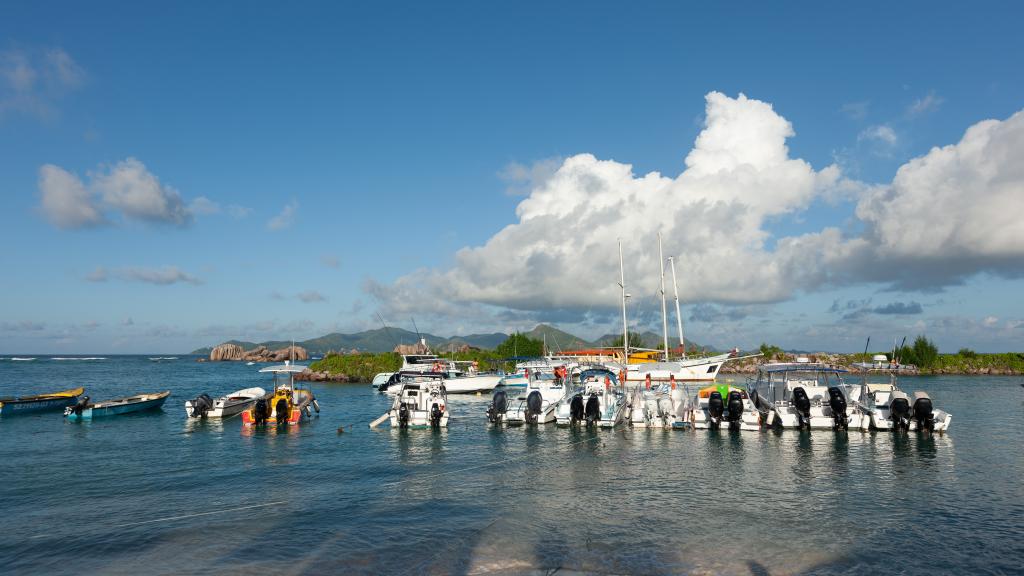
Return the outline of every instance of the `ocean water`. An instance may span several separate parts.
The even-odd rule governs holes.
[[[0,533],[0,572],[23,574],[325,574],[516,574],[520,573],[677,574],[1022,574],[1024,564],[1024,379],[1007,377],[904,377],[902,387],[929,391],[937,406],[955,415],[948,435],[895,437],[889,433],[695,432],[641,430],[491,429],[485,421],[486,396],[452,400],[453,422],[446,431],[369,430],[367,423],[384,412],[389,402],[366,385],[313,384],[323,412],[317,418],[289,432],[243,432],[240,421],[189,423],[182,404],[202,391],[215,395],[268,382],[254,367],[238,363],[196,363],[192,357],[157,363],[142,357],[111,356],[103,360],[0,360],[0,396],[59,390],[83,384],[94,401],[138,392],[173,391],[163,411],[85,422],[66,422],[59,413],[0,418],[0,502],[5,524]]]

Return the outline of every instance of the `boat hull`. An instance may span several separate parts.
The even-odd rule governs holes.
[[[156,410],[161,408],[171,393],[164,392],[159,394],[152,395],[148,398],[127,402],[115,401],[103,402],[84,408],[80,413],[72,412],[66,415],[68,420],[89,420],[126,414],[130,413]]]
[[[17,398],[0,399],[0,416],[9,416],[62,410],[77,403],[79,396],[84,393],[84,387],[61,392]]]

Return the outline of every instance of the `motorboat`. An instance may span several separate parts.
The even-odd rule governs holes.
[[[898,387],[896,371],[886,367],[869,367],[863,371],[864,380],[862,386],[865,411],[869,413],[871,429],[880,430],[890,430],[898,432],[904,432],[915,430],[944,433],[949,427],[952,415],[944,411],[935,409],[929,395],[922,391],[915,391],[910,395]]]
[[[727,383],[707,386],[698,390],[693,402],[692,421],[693,427],[697,429],[718,429],[724,426],[731,430],[760,430],[760,414],[751,400],[747,391]]]
[[[844,378],[848,371],[837,367],[820,363],[811,363],[805,358],[800,358],[794,363],[769,363],[759,366],[757,380],[748,384],[747,391],[766,426],[797,429],[868,430],[871,418],[862,408],[861,387],[848,385]]]
[[[629,414],[630,423],[633,427],[648,428],[681,428],[689,425],[689,416],[690,410],[684,387],[674,381],[667,384],[636,386],[630,391]]]
[[[559,367],[554,371],[543,371],[537,370],[530,373],[530,380],[525,388],[515,400],[509,401],[505,390],[500,389],[496,391],[487,412],[488,420],[496,424],[504,423],[512,426],[545,424],[556,420],[555,414],[558,404],[564,399],[569,388],[566,369]]]
[[[308,367],[301,365],[295,365],[286,360],[284,364],[262,368],[259,372],[273,374],[273,391],[266,397],[257,398],[251,406],[241,412],[244,426],[278,425],[282,424],[297,425],[303,417],[311,418],[311,407],[319,413],[319,405],[310,389],[296,387],[294,378],[295,374],[304,372]]]
[[[160,409],[170,395],[170,391],[155,393],[147,393],[95,403],[91,403],[89,396],[82,396],[75,405],[65,407],[64,416],[69,420],[91,420],[97,418],[113,416],[136,412]]]
[[[239,390],[227,395],[214,399],[205,393],[185,402],[185,410],[188,418],[227,418],[237,415],[254,404],[259,399],[269,397],[265,389],[258,387],[254,387]]]
[[[401,387],[403,376],[411,374],[428,374],[443,378],[446,391],[453,394],[470,394],[480,392],[490,392],[497,387],[502,376],[495,374],[482,374],[478,372],[476,364],[472,362],[458,362],[440,359],[435,359],[429,371],[419,369],[410,371],[403,370],[391,375],[387,381],[378,386],[378,390],[391,395],[397,394]]]
[[[17,397],[0,397],[0,416],[8,416],[33,413],[56,410],[61,410],[78,402],[79,397],[85,392],[83,387],[57,392]]]
[[[378,387],[388,381],[388,380],[395,372],[383,372],[381,373],[377,373],[373,378],[371,382],[371,386]]]
[[[399,372],[398,390],[389,411],[369,425],[373,428],[388,419],[392,427],[401,429],[414,428],[440,428],[447,427],[450,415],[447,405],[447,398],[445,380],[439,373]]]
[[[598,425],[607,428],[614,427],[623,421],[627,405],[626,398],[615,372],[605,367],[583,369],[580,374],[580,383],[558,403],[555,411],[558,426],[573,426],[584,423],[588,426]]]

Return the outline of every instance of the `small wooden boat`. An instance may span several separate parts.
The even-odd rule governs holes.
[[[77,404],[65,408],[64,416],[71,420],[82,420],[119,415],[128,413],[160,409],[170,394],[169,390],[158,393],[143,394],[95,403],[89,403],[89,396],[84,396]]]
[[[204,393],[191,400],[185,401],[185,410],[188,418],[227,418],[237,415],[251,406],[259,399],[265,399],[270,398],[264,388],[254,387],[236,391],[228,395],[215,399]]]
[[[0,416],[6,416],[62,409],[75,404],[83,393],[85,388],[80,387],[73,389],[51,393],[20,397],[12,397],[0,398]]]

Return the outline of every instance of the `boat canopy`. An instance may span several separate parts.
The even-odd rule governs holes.
[[[584,382],[591,377],[609,377],[613,384],[618,384],[618,377],[614,372],[605,368],[590,368],[580,373],[580,382]]]
[[[285,364],[266,367],[259,370],[260,373],[299,373],[304,372],[307,368],[307,366],[302,365]]]

